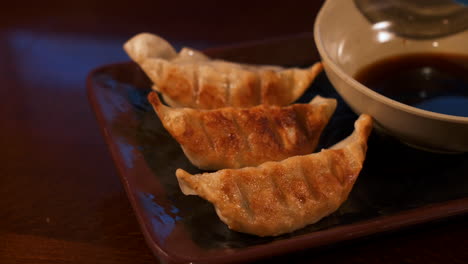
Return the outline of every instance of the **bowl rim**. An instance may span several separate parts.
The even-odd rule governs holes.
[[[329,10],[328,9],[330,1],[325,1],[320,10],[315,20],[314,27],[314,38],[317,49],[325,66],[330,67],[335,72],[346,82],[355,89],[374,100],[401,111],[411,114],[442,121],[464,124],[468,124],[468,117],[458,116],[439,113],[414,107],[389,98],[374,91],[359,82],[353,77],[343,71],[330,56],[324,47],[324,44],[322,38],[321,25],[323,18]]]

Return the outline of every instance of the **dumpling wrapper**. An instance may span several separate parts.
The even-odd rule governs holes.
[[[201,169],[214,170],[229,168],[240,168],[248,166],[256,166],[268,161],[279,161],[292,156],[312,153],[317,145],[322,132],[336,108],[336,100],[317,96],[308,104],[295,104],[284,107],[263,105],[247,108],[238,108],[228,107],[210,110],[205,110],[186,108],[172,108],[162,104],[157,93],[151,92],[148,97],[164,127],[181,146],[185,154],[192,164]]]
[[[212,173],[207,173],[192,175],[181,169],[176,170],[176,175],[181,189],[185,195],[198,195],[213,204],[219,217],[231,229],[241,232],[262,236],[275,236],[290,232],[314,223],[338,209],[341,204],[346,200],[361,170],[364,161],[367,148],[367,140],[372,128],[372,118],[367,115],[361,115],[355,124],[355,131],[347,138],[330,149],[325,149],[318,153],[308,155],[291,157],[280,162],[267,162],[257,167],[251,167],[240,169],[227,169]]]
[[[127,53],[143,70],[154,83],[153,89],[161,93],[165,101],[172,107],[188,107],[198,109],[214,109],[228,106],[239,107],[249,107],[261,104],[278,105],[287,105],[298,99],[305,91],[322,69],[321,63],[317,63],[311,67],[306,69],[293,68],[289,69],[275,66],[256,66],[211,59],[200,52],[189,48],[183,48],[179,53],[165,40],[158,36],[147,33],[141,33],[128,40],[124,45],[124,49]]]

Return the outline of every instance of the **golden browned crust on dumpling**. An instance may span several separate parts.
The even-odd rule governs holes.
[[[232,229],[238,231],[261,236],[275,236],[296,230],[316,222],[335,211],[346,200],[351,189],[361,170],[367,148],[367,139],[370,133],[372,125],[372,118],[367,115],[362,115],[355,124],[355,132],[335,148],[322,150],[318,153],[301,156],[295,156],[279,162],[267,162],[257,167],[250,167],[239,169],[227,169],[212,173],[207,173],[192,175],[179,168],[176,172],[180,187],[185,194],[196,194],[207,200],[213,204],[220,219]]]
[[[168,104],[174,107],[187,107],[199,109],[214,109],[228,106],[239,107],[249,107],[262,104],[285,106],[293,102],[303,94],[310,84],[322,70],[322,64],[319,62],[306,69],[292,68],[287,69],[275,66],[257,66],[234,63],[220,60],[212,60],[198,51],[186,48],[177,53],[169,43],[158,36],[146,33],[142,33],[128,40],[124,45],[124,49],[135,62],[139,64],[154,84],[153,89],[161,93]]]
[[[173,108],[163,105],[156,92],[151,92],[148,98],[167,131],[178,141],[189,160],[196,166],[202,169],[214,170],[228,168],[239,168],[247,166],[255,166],[267,161],[278,161],[292,156],[312,153],[316,148],[320,135],[336,108],[336,100],[323,98],[318,96],[308,104],[295,104],[285,107],[262,105],[249,108],[235,108],[231,107],[209,110],[202,110],[186,108]]]

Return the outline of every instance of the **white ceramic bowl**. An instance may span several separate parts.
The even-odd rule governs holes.
[[[440,152],[468,152],[468,117],[452,116],[419,109],[393,100],[373,91],[355,80],[353,76],[362,68],[386,57],[411,53],[425,52],[468,54],[468,31],[440,39],[423,41],[403,39],[385,30],[386,24],[372,25],[357,9],[352,0],[327,0],[320,11],[315,22],[314,34],[316,45],[323,61],[326,74],[337,91],[347,103],[357,114],[366,113],[374,117],[376,128],[396,137],[407,144],[420,148]]]

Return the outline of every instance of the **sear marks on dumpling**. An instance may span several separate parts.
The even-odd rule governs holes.
[[[190,161],[199,168],[212,170],[228,168],[239,168],[247,166],[256,166],[267,161],[278,161],[292,156],[312,153],[318,144],[318,139],[336,107],[336,100],[317,97],[308,104],[296,104],[285,107],[262,105],[249,108],[234,108],[230,107],[210,110],[202,110],[186,108],[173,108],[165,106],[161,103],[157,94],[152,91],[148,97],[164,126],[179,143]]]
[[[275,66],[241,64],[221,60],[211,59],[202,53],[193,49],[183,48],[178,54],[168,42],[158,36],[146,33],[142,33],[135,36],[124,44],[124,48],[127,53],[142,69],[154,83],[153,89],[161,93],[168,104],[173,107],[188,107],[198,109],[212,109],[230,106],[235,107],[249,107],[262,104],[283,106],[291,103],[299,98],[322,70],[322,64],[319,62],[306,69],[294,68],[286,68]]]
[[[367,148],[367,139],[370,133],[372,125],[372,119],[366,115],[362,115],[355,124],[356,128],[354,133],[335,147],[312,154],[292,157],[279,162],[267,162],[257,167],[250,167],[239,169],[226,169],[215,172],[192,175],[180,169],[175,172],[182,190],[185,194],[196,194],[207,200],[213,204],[220,219],[232,229],[238,231],[263,236],[274,236],[293,231],[316,222],[335,211],[347,198],[361,170]]]

